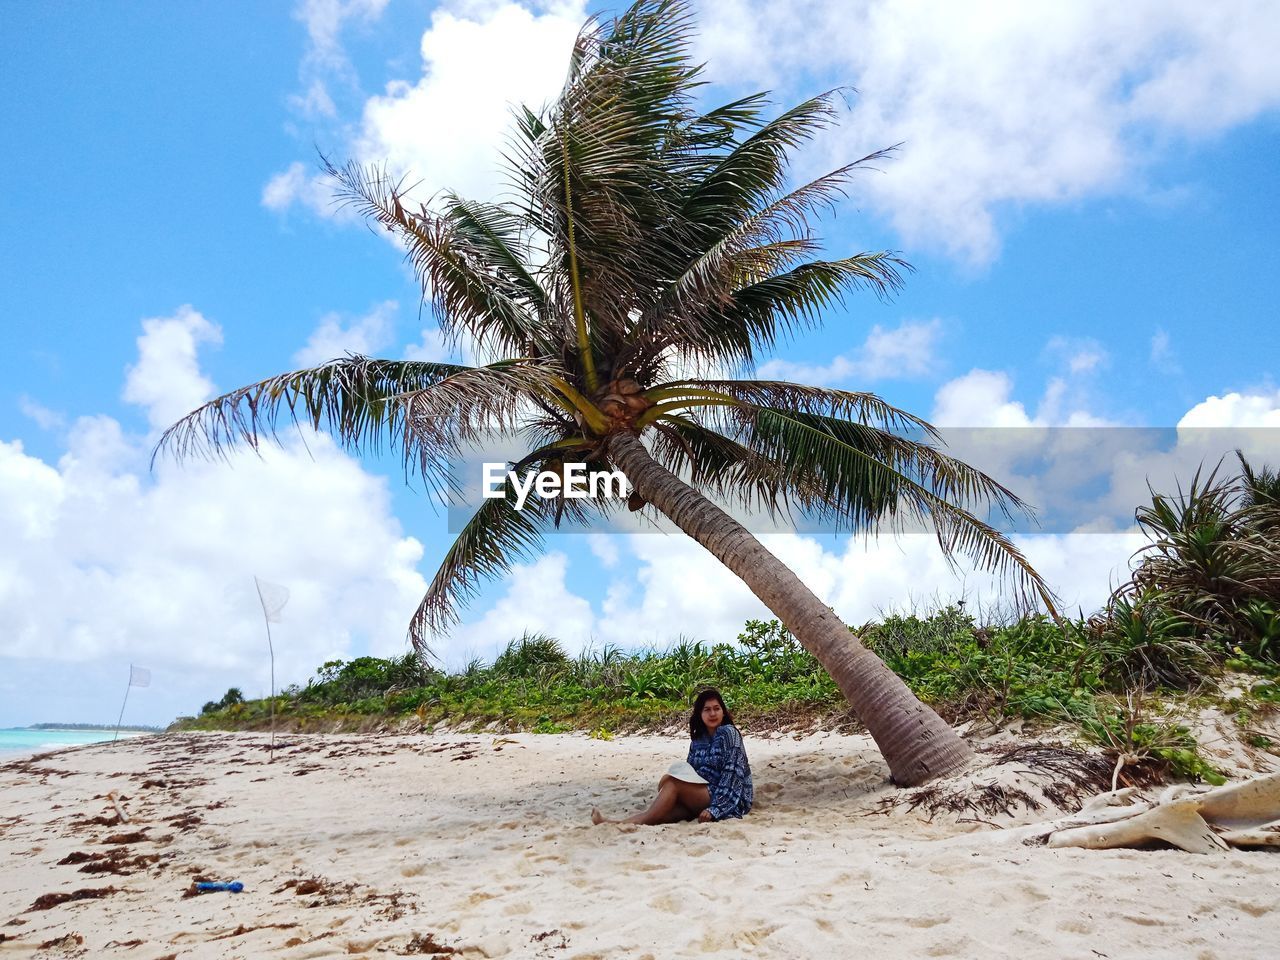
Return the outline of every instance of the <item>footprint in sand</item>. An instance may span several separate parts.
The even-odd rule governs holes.
[[[936,943],[925,949],[925,955],[931,957],[949,957],[953,956],[970,957],[977,955],[974,949],[976,945],[970,937],[962,937],[956,940]]]
[[[683,902],[679,899],[670,895],[663,894],[651,900],[648,905],[653,909],[664,913],[677,914],[682,912],[683,908]]]
[[[698,943],[699,949],[705,953],[719,953],[724,951],[726,943],[732,943],[737,950],[749,950],[756,947],[780,928],[776,925],[767,925],[761,927],[732,931],[727,931],[722,928],[707,931]]]
[[[905,923],[909,926],[920,929],[926,929],[950,922],[951,917],[947,916],[938,916],[922,916],[906,918]]]
[[[1242,901],[1229,901],[1227,905],[1235,907],[1255,918],[1259,918],[1267,915],[1271,912],[1272,908],[1265,905],[1250,903]]]
[[[1023,884],[1018,887],[1019,891],[1029,900],[1037,902],[1043,902],[1051,899],[1050,895],[1033,884]]]
[[[1120,914],[1119,918],[1140,926],[1164,926],[1168,925],[1167,921],[1152,917],[1137,915],[1132,915]]]
[[[738,932],[733,935],[733,944],[740,949],[746,949],[758,946],[762,942],[769,937],[779,928],[775,924]]]

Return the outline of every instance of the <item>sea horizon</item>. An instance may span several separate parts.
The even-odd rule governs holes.
[[[115,729],[77,729],[17,727],[0,728],[0,762],[16,759],[60,748],[84,745],[112,740],[116,736]],[[145,731],[120,728],[119,737],[142,735]]]

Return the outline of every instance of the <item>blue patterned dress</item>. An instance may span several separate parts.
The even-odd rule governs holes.
[[[687,759],[699,775],[708,781],[711,801],[709,809],[714,819],[739,818],[749,811],[753,802],[753,787],[749,764],[741,735],[733,724],[724,724],[717,728],[712,737],[701,737],[691,742]]]

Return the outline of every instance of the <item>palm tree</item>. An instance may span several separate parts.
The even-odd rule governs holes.
[[[1280,472],[1265,466],[1257,471],[1238,448],[1236,454],[1241,470],[1237,483],[1240,495],[1240,510],[1252,525],[1264,530],[1280,530]]]
[[[787,186],[788,154],[834,120],[833,91],[767,120],[765,94],[748,96],[703,113],[694,107],[701,69],[689,61],[690,14],[681,0],[641,0],[611,23],[587,23],[575,44],[561,96],[540,112],[517,110],[508,161],[512,199],[487,204],[444,193],[429,207],[409,201],[405,184],[383,168],[327,165],[341,197],[402,241],[445,336],[494,362],[467,365],[348,357],[262,381],[217,398],[168,429],[160,444],[178,456],[211,455],[236,442],[255,444],[287,418],[330,431],[351,449],[397,447],[409,469],[443,490],[449,462],[494,433],[521,439],[525,451],[513,470],[563,471],[568,462],[624,472],[633,490],[629,507],[663,514],[735,572],[833,676],[887,759],[895,781],[909,786],[955,770],[971,757],[965,742],[855,637],[827,606],[715,501],[780,517],[795,511],[851,531],[923,520],[932,525],[947,556],[959,553],[1013,578],[1023,596],[1050,594],[1013,543],[977,515],[977,509],[1024,510],[1010,490],[943,452],[933,427],[872,394],[706,373],[712,369],[748,374],[781,337],[818,324],[823,308],[857,288],[885,295],[898,287],[905,264],[887,251],[823,260],[810,223],[815,213],[833,205],[856,170],[884,155],[876,153],[799,187]],[[484,500],[446,554],[409,628],[419,650],[450,625],[481,582],[538,551],[547,528],[597,519],[618,505],[607,499],[533,499],[517,511],[509,482],[503,498]]]

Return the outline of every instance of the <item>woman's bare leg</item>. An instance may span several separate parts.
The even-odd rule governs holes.
[[[592,811],[592,821],[596,824],[607,822],[653,825],[691,819],[710,804],[709,791],[705,785],[687,783],[668,776],[660,782],[658,794],[647,810],[622,820],[613,820],[603,817],[595,807]]]

